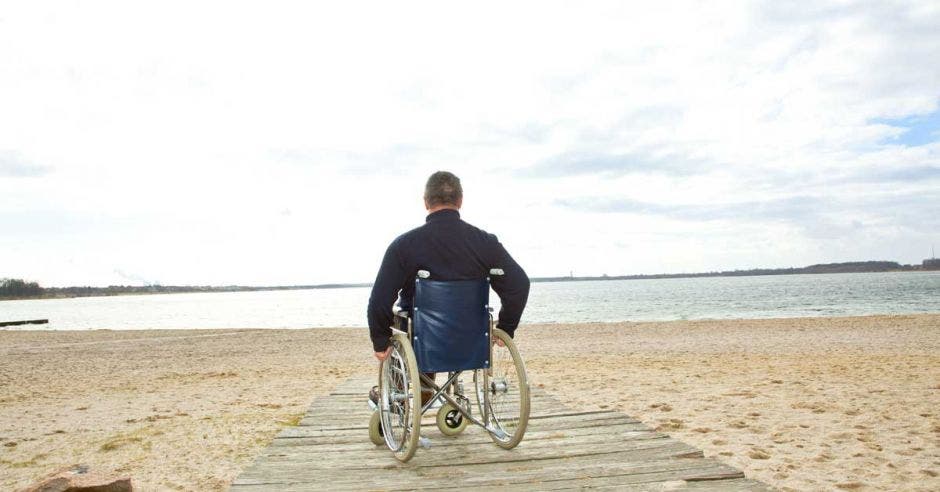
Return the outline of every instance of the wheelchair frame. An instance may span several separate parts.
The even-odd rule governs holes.
[[[414,416],[415,422],[403,429],[401,442],[394,446],[385,427],[388,416],[382,413],[390,411],[385,400],[388,396],[384,387],[370,426],[370,434],[374,444],[381,444],[373,434],[373,426],[378,425],[384,443],[402,463],[408,461],[416,451],[415,440],[407,432],[419,433],[417,443],[424,448],[429,446],[427,439],[420,436],[420,419],[441,398],[451,407],[447,413],[454,411],[469,422],[481,427],[488,433],[497,445],[505,449],[511,449],[521,441],[527,427],[530,405],[529,386],[524,363],[511,337],[495,326],[492,307],[487,306],[488,316],[488,340],[489,354],[486,367],[447,372],[447,379],[440,386],[418,369],[417,387],[411,381],[413,395],[422,401],[425,387],[433,393]],[[492,411],[491,392],[496,392],[498,387],[493,380],[493,360],[494,334],[498,332],[497,338],[503,341],[518,375],[519,395],[519,413],[517,426],[512,435],[506,432]],[[393,330],[393,343],[408,343],[408,348],[399,352],[400,356],[406,358],[409,351],[414,358],[413,339],[413,318],[403,311],[397,311],[395,315],[395,326]],[[458,385],[458,379],[464,372],[473,370],[475,396],[482,420],[472,414],[470,400]],[[384,386],[383,371],[391,362],[391,355],[379,368],[380,387]],[[459,424],[450,430],[455,436],[467,426]],[[502,391],[509,390],[503,381]],[[441,418],[439,414],[437,426],[441,427]],[[404,449],[410,440],[410,449]],[[503,272],[492,271],[497,275]],[[447,407],[446,403],[439,412]],[[410,399],[412,395],[403,396]]]

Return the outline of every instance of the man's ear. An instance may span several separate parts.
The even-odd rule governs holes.
[[[462,206],[462,197],[461,197],[457,200],[456,206],[459,210]]]
[[[426,210],[430,210],[430,208],[431,208],[427,199],[423,199],[424,205]]]

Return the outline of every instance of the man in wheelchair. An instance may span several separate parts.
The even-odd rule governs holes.
[[[425,224],[396,238],[387,249],[372,290],[368,307],[368,319],[374,355],[380,362],[380,385],[369,394],[376,409],[369,431],[374,443],[388,445],[399,460],[406,461],[415,453],[421,416],[437,400],[446,402],[438,411],[438,426],[445,435],[458,435],[470,421],[482,426],[501,447],[512,448],[521,440],[528,414],[528,386],[523,365],[512,339],[527,301],[530,279],[494,236],[461,220],[462,190],[459,178],[449,172],[439,171],[430,176],[425,187],[424,202],[428,213]],[[488,303],[490,286],[498,294],[502,306],[494,323]],[[463,371],[473,371],[474,394],[465,394],[460,376]],[[445,371],[449,376],[442,386],[436,385],[434,374]],[[480,415],[473,415],[471,399],[475,400]],[[396,299],[400,310],[392,311]]]

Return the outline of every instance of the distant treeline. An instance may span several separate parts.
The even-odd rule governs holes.
[[[41,288],[37,282],[28,282],[18,279],[3,279],[0,283],[0,299],[51,298],[172,293],[260,291],[371,287],[370,283],[342,284],[329,284],[261,287],[251,286],[164,286],[160,285],[138,286],[79,287]],[[905,271],[940,269],[940,260],[925,260],[924,265],[903,265],[896,262],[884,261],[873,261],[818,264],[800,268],[757,269],[693,273],[584,277],[569,276],[565,277],[547,277],[531,278],[532,282],[551,282],[597,280],[629,280],[770,275],[844,273]]]
[[[77,286],[71,287],[53,287],[41,288],[37,282],[26,283],[22,280],[14,279],[3,279],[4,287],[7,282],[17,285],[33,286],[32,290],[16,289],[0,290],[0,300],[7,299],[42,298],[60,298],[144,294],[181,293],[218,292],[263,291],[312,289],[363,287],[368,287],[372,284],[328,284],[285,286],[173,286],[154,285],[140,286],[114,285],[106,287]]]
[[[0,298],[19,298],[38,297],[42,296],[44,289],[36,282],[27,282],[20,279],[9,279],[5,278],[0,280]]]
[[[631,280],[681,278],[716,277],[774,275],[804,274],[849,273],[907,271],[931,269],[921,265],[903,265],[896,262],[884,261],[866,261],[864,262],[851,262],[820,264],[797,268],[760,269],[737,270],[694,273],[660,274],[612,276],[605,275],[598,277],[577,277],[573,276],[561,277],[544,277],[530,279],[534,282],[550,282],[588,280]]]

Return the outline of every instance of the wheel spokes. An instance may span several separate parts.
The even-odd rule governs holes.
[[[490,377],[489,392],[492,414],[498,428],[510,435],[514,433],[520,417],[519,386],[519,379],[512,356],[508,348],[493,345],[493,353],[492,376]]]
[[[522,395],[520,389],[520,376],[517,372],[516,365],[511,352],[507,346],[501,346],[494,344],[492,348],[491,364],[490,369],[491,373],[486,384],[484,383],[483,369],[474,374],[474,380],[477,387],[478,406],[483,414],[484,396],[489,399],[489,408],[490,422],[495,432],[494,437],[501,441],[506,442],[512,440],[519,426],[522,409]]]

